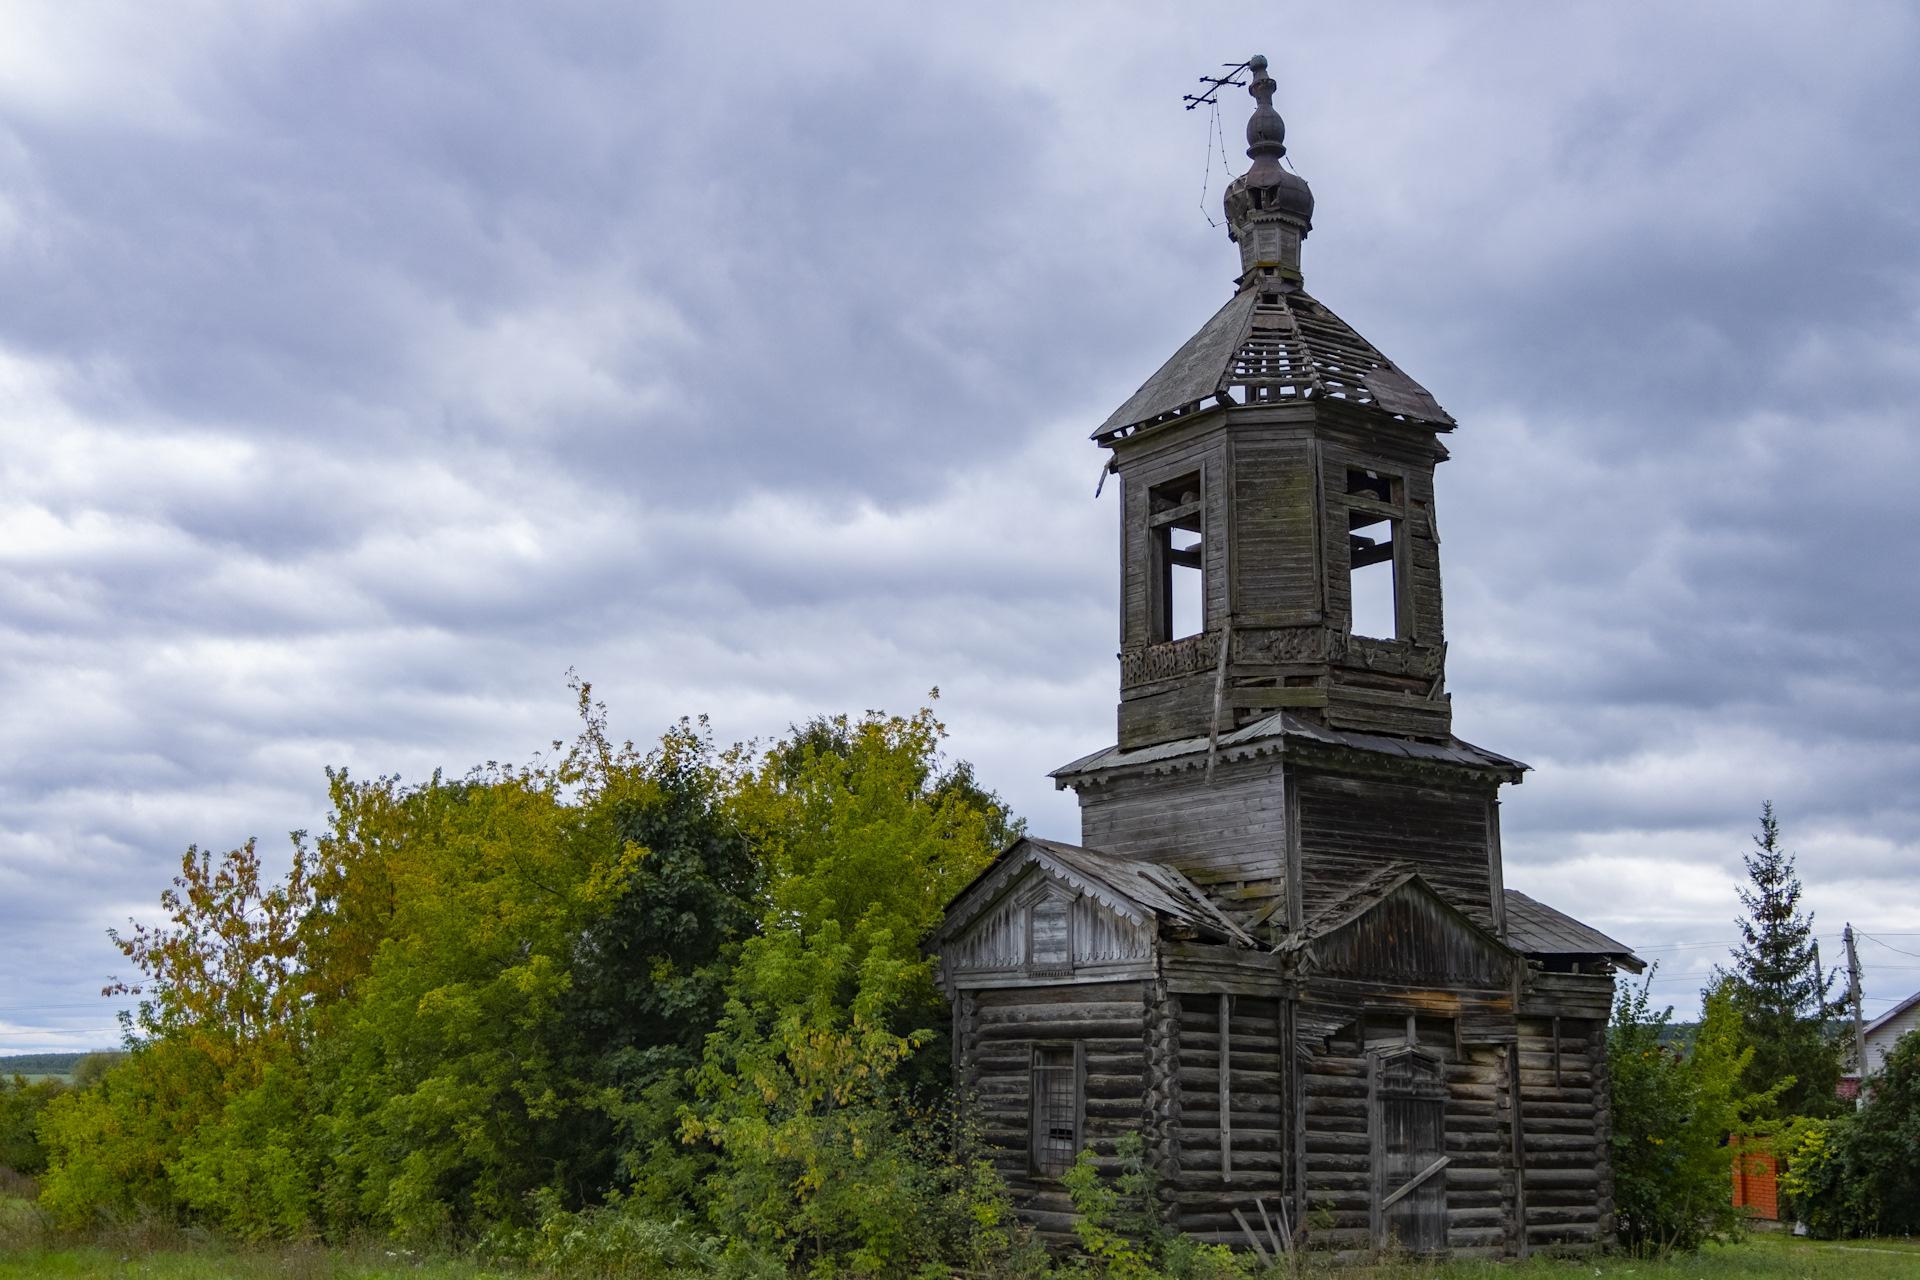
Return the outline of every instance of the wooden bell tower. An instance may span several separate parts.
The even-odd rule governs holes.
[[[1080,844],[1023,838],[955,898],[929,944],[953,1004],[957,1080],[1022,1214],[1051,1243],[1067,1247],[1076,1210],[1062,1178],[1082,1152],[1112,1175],[1120,1137],[1136,1133],[1163,1179],[1166,1224],[1215,1245],[1262,1250],[1255,1226],[1272,1206],[1316,1248],[1353,1261],[1390,1249],[1484,1257],[1605,1248],[1614,1234],[1604,1033],[1618,969],[1643,967],[1627,946],[1503,884],[1499,795],[1527,766],[1452,737],[1432,476],[1454,422],[1419,385],[1304,290],[1299,256],[1314,210],[1307,183],[1278,164],[1286,148],[1265,59],[1252,58],[1251,169],[1228,188],[1225,207],[1241,267],[1229,302],[1095,433],[1123,492],[1119,740],[1052,773],[1081,805]]]
[[[1448,456],[1439,436],[1455,424],[1428,393],[1303,288],[1299,248],[1311,229],[1312,195],[1304,179],[1280,167],[1285,127],[1270,103],[1275,86],[1261,62],[1251,89],[1259,104],[1247,128],[1253,167],[1229,187],[1225,209],[1242,264],[1234,297],[1095,433],[1120,481],[1123,513],[1119,744],[1124,749],[1226,731],[1281,709],[1330,727],[1444,742],[1451,734],[1432,470]]]

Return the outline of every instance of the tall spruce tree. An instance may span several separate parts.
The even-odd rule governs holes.
[[[1770,802],[1763,805],[1754,851],[1744,857],[1750,884],[1738,894],[1746,915],[1737,922],[1743,941],[1732,953],[1733,969],[1715,971],[1715,986],[1725,985],[1744,1015],[1746,1034],[1754,1054],[1741,1080],[1744,1088],[1756,1094],[1793,1077],[1776,1102],[1778,1115],[1833,1115],[1842,1109],[1835,1094],[1840,1074],[1840,1046],[1829,1020],[1840,1008],[1828,999],[1835,973],[1822,969],[1812,914],[1799,911],[1802,887],[1793,856],[1781,847],[1778,819]]]

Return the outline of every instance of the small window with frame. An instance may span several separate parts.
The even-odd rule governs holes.
[[[1035,1044],[1032,1051],[1032,1112],[1029,1150],[1031,1171],[1039,1177],[1060,1178],[1072,1166],[1080,1148],[1084,1107],[1084,1041]]]
[[[1152,553],[1150,642],[1161,643],[1201,633],[1205,625],[1204,566],[1205,528],[1201,473],[1196,472],[1151,487],[1149,494],[1149,539]]]

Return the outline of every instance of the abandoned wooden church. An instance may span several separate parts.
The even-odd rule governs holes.
[[[1111,1168],[1118,1137],[1137,1130],[1162,1178],[1163,1213],[1180,1231],[1237,1248],[1284,1247],[1291,1227],[1313,1246],[1351,1253],[1385,1247],[1494,1256],[1602,1245],[1613,1231],[1604,1037],[1617,967],[1642,968],[1626,946],[1502,884],[1498,792],[1527,766],[1452,737],[1433,478],[1454,422],[1426,391],[1303,288],[1299,254],[1314,208],[1307,182],[1281,167],[1284,133],[1263,58],[1253,60],[1250,170],[1228,187],[1224,207],[1241,262],[1236,295],[1094,434],[1118,480],[1123,514],[1118,742],[1053,773],[1080,801],[1081,844],[1023,839],[955,898],[933,942],[952,1003],[960,1084],[1028,1219],[1052,1238],[1072,1223],[1061,1175],[1085,1148]]]

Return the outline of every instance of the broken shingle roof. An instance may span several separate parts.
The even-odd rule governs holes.
[[[1133,427],[1198,409],[1202,401],[1241,389],[1235,403],[1274,403],[1329,397],[1371,406],[1448,431],[1455,423],[1434,398],[1334,313],[1289,282],[1259,278],[1228,302],[1093,434],[1097,443],[1108,444]]]
[[[1121,857],[1082,847],[1034,837],[1022,837],[946,904],[947,917],[926,945],[932,948],[976,917],[1020,881],[1022,864],[1035,863],[1124,915],[1141,921],[1158,917],[1243,946],[1258,947],[1258,943],[1174,867]]]

